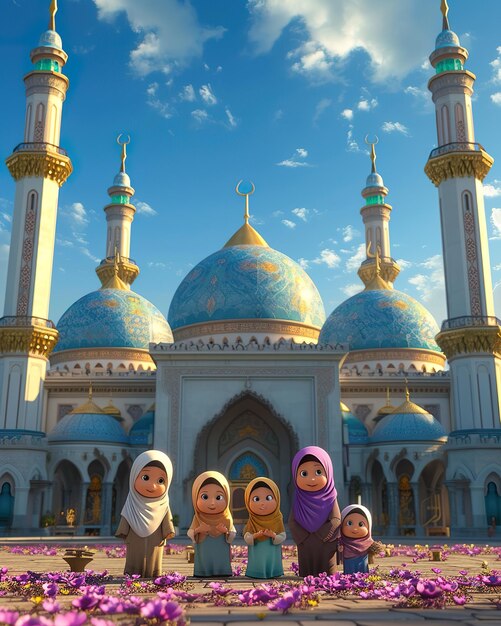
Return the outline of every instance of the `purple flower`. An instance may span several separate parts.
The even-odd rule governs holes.
[[[443,571],[439,568],[431,568],[431,571],[437,574],[439,574]]]
[[[58,602],[51,598],[50,599],[46,599],[42,602],[42,606],[44,610],[51,614],[54,614],[59,612],[60,608],[60,606]]]
[[[17,620],[20,614],[16,611],[0,608],[0,623],[5,624],[10,626],[14,624]]]
[[[160,599],[156,600],[152,600],[143,606],[140,611],[141,616],[151,619],[157,619],[162,622],[165,621],[174,621],[182,615],[183,611],[182,607],[176,602]]]
[[[416,586],[417,592],[425,599],[433,599],[439,597],[443,593],[442,589],[431,580],[424,580],[418,582]]]
[[[53,626],[53,622],[49,619],[43,616],[30,615],[26,615],[21,617],[15,622],[15,626]]]
[[[92,626],[115,626],[115,624],[113,621],[95,617],[92,617],[90,621],[91,621]]]
[[[453,598],[454,603],[457,605],[461,606],[465,604],[466,602],[466,597],[464,596],[460,596],[454,595]]]
[[[43,583],[42,587],[44,591],[44,595],[48,597],[53,597],[57,595],[59,591],[59,586],[54,582]]]
[[[96,595],[83,595],[78,598],[74,599],[71,603],[73,607],[84,610],[92,609],[99,603],[100,597]]]
[[[87,619],[87,615],[82,612],[75,612],[72,611],[57,615],[54,620],[54,626],[80,626],[85,623]]]

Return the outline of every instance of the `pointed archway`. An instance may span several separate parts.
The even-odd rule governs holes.
[[[236,523],[242,523],[246,517],[245,508],[243,504],[243,490],[252,478],[263,475],[273,479],[279,485],[282,501],[281,508],[284,515],[288,515],[290,502],[291,459],[298,448],[297,437],[292,428],[274,409],[267,399],[248,391],[232,398],[218,414],[200,431],[196,441],[193,477],[208,469],[215,469],[221,472],[229,479],[232,490],[232,503]],[[191,500],[191,480],[187,488]]]

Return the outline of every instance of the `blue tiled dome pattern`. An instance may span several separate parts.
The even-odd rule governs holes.
[[[71,442],[75,443],[82,442],[100,442],[124,444],[128,443],[128,438],[125,432],[118,422],[112,417],[106,414],[82,413],[70,413],[61,419],[54,428],[48,435],[48,442]]]
[[[384,348],[406,348],[423,349],[439,352],[441,351],[434,338],[439,331],[437,323],[429,311],[413,298],[398,290],[364,290],[347,300],[337,307],[325,322],[319,337],[319,344],[349,343],[349,351]]]
[[[369,442],[368,430],[362,422],[354,415],[349,411],[342,410],[342,414],[343,424],[347,425],[348,429],[349,445],[356,445],[365,444]]]
[[[225,248],[209,256],[192,269],[182,282],[175,293],[169,310],[168,319],[172,329],[204,322],[239,319],[271,319],[295,321],[320,328],[325,320],[325,312],[321,298],[312,280],[298,264],[284,254],[267,247],[256,245],[240,245]]]
[[[438,49],[444,47],[460,47],[460,42],[457,34],[450,30],[443,30],[438,36],[436,40],[435,49]]]
[[[59,340],[54,352],[83,348],[107,348],[111,347],[148,349],[150,342],[173,342],[173,337],[165,318],[156,307],[143,297],[129,290],[115,289],[100,289],[86,295],[73,304],[63,315],[57,325]]]
[[[152,441],[154,426],[155,411],[149,410],[132,426],[129,432],[129,442],[133,445],[149,445]]]
[[[447,437],[445,431],[441,424],[429,413],[394,413],[386,416],[379,422],[373,432],[371,439],[371,443],[378,443],[400,441],[434,441],[443,440]]]

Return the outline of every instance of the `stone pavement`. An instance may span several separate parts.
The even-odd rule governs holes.
[[[407,626],[446,626],[461,624],[465,626],[501,626],[501,611],[495,609],[489,598],[496,597],[485,593],[474,594],[473,601],[464,607],[456,607],[443,610],[403,609],[393,608],[390,602],[379,600],[365,600],[354,597],[344,598],[322,596],[318,606],[308,611],[293,610],[285,615],[268,611],[266,607],[220,607],[198,604],[187,607],[187,614],[194,626],[255,626],[258,621],[273,622],[273,626],[379,626],[403,623]],[[453,555],[444,562],[439,563],[423,560],[413,563],[410,557],[391,557],[377,559],[373,567],[379,566],[381,573],[406,564],[407,568],[421,571],[423,575],[432,574],[431,567],[439,567],[445,576],[454,575],[464,568],[472,575],[482,571],[482,561],[487,561],[488,568],[501,569],[500,564],[495,555],[464,557]],[[60,571],[67,569],[60,556],[26,555],[10,554],[1,550],[6,541],[0,541],[0,567],[7,567],[10,574],[18,574],[29,570],[37,572]],[[119,587],[122,578],[124,558],[108,558],[104,552],[98,551],[90,567],[95,571],[108,570],[113,577],[113,581],[107,584],[107,590],[112,593]],[[193,565],[187,562],[186,552],[164,556],[164,568],[166,572],[177,571],[188,576],[192,575]],[[247,589],[262,583],[243,577],[235,577],[230,579],[221,579],[222,583],[237,589]],[[0,597],[0,606],[26,612],[33,605],[18,599]],[[191,579],[195,593],[204,591],[212,580]],[[59,599],[63,607],[68,606],[73,597],[67,596]],[[75,541],[59,539],[53,543],[71,545]],[[285,562],[285,571],[289,570],[289,564]],[[50,543],[42,538],[41,543]],[[93,547],[89,538],[89,549]],[[11,539],[8,544],[17,543]]]

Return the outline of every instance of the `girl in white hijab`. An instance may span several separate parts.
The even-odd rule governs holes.
[[[138,574],[144,577],[156,577],[161,574],[162,568],[163,547],[166,541],[175,535],[169,504],[168,489],[172,481],[173,469],[169,457],[161,451],[150,450],[138,455],[132,466],[129,479],[129,493],[121,514],[121,520],[115,535],[124,539],[127,546],[127,553],[124,574]]]

